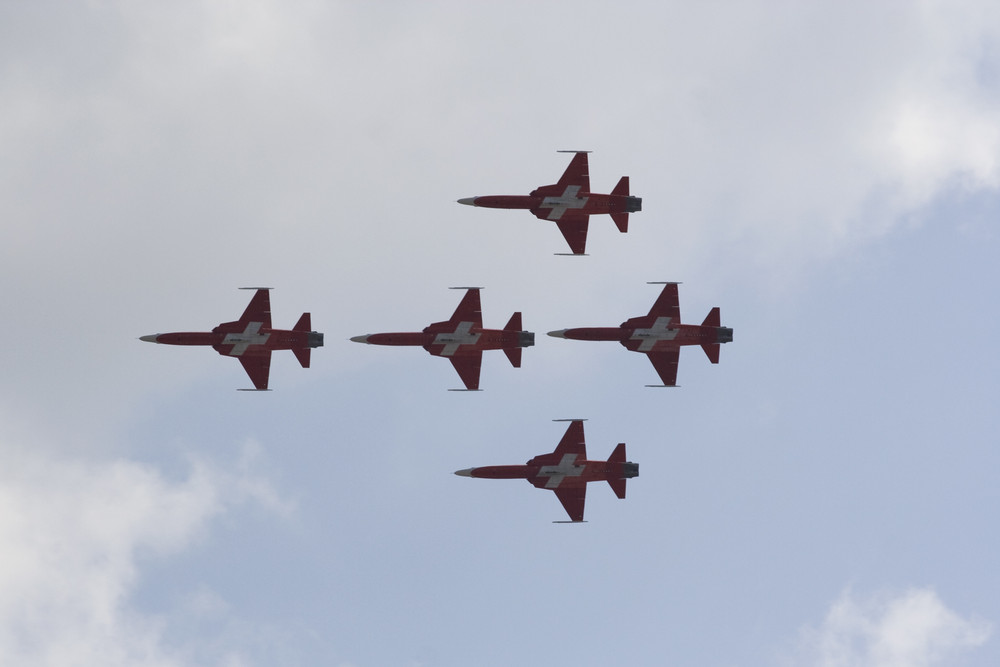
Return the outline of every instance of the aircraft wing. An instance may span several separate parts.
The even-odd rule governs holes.
[[[572,159],[570,163],[557,184],[563,188],[570,186],[580,186],[578,196],[585,196],[590,193],[589,180],[589,169],[588,154],[585,152],[577,152]]]
[[[589,224],[589,214],[578,213],[567,211],[556,223],[559,229],[574,255],[580,255],[585,254],[587,236]]]
[[[468,288],[466,294],[462,299],[448,323],[457,325],[462,322],[472,322],[474,327],[482,328],[482,319],[480,293],[479,288]]]
[[[526,463],[532,466],[559,465],[567,455],[576,455],[569,461],[582,462],[586,460],[586,453],[583,420],[571,420],[569,427],[553,452],[536,456]]]
[[[451,356],[447,357],[450,361],[462,380],[468,390],[475,391],[479,389],[479,383],[482,355],[481,349],[476,351],[465,354]]]
[[[258,353],[244,354],[237,357],[253,383],[256,389],[265,391],[268,387],[269,369],[271,357],[271,350],[264,350]]]
[[[576,461],[586,461],[585,438],[583,424],[583,420],[573,420],[557,446],[553,454],[557,460],[561,460],[566,454],[576,454]]]
[[[653,305],[649,313],[650,318],[668,317],[672,326],[680,324],[679,300],[677,283],[667,283],[661,293]]]
[[[269,289],[258,289],[240,318],[236,321],[223,323],[213,329],[213,332],[232,332],[243,331],[252,323],[262,323],[257,329],[271,329],[271,312],[269,298]]]
[[[665,386],[676,386],[677,369],[679,360],[680,348],[676,348],[659,351],[648,352],[647,355],[662,381]]]
[[[265,289],[258,289],[245,310],[239,321],[240,325],[245,325],[251,322],[263,322],[262,328],[271,329],[271,312],[269,298],[269,290]]]
[[[557,488],[553,490],[572,521],[577,522],[582,522],[584,515],[586,491],[586,483],[579,486],[564,488]]]

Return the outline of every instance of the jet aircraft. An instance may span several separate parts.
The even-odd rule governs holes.
[[[503,330],[483,329],[479,287],[456,287],[451,289],[463,289],[468,290],[450,319],[446,321],[433,323],[419,332],[370,334],[352,337],[353,342],[382,345],[407,346],[421,346],[431,354],[449,359],[465,385],[467,391],[478,391],[483,350],[502,349],[514,367],[519,368],[521,364],[521,348],[534,345],[534,333],[522,330],[521,312],[515,312]]]
[[[472,197],[459,199],[458,203],[472,206],[509,209],[529,209],[537,218],[555,221],[574,255],[585,255],[589,216],[597,214],[610,214],[621,233],[627,232],[629,213],[641,211],[641,198],[629,195],[629,176],[622,177],[610,195],[590,192],[588,151],[558,151],[576,153],[557,184],[538,187],[527,196],[501,195]]]
[[[666,285],[646,316],[634,317],[622,323],[619,327],[575,328],[548,332],[549,336],[579,340],[618,341],[629,350],[646,353],[664,384],[647,386],[676,386],[677,365],[681,346],[690,345],[700,345],[713,365],[719,362],[720,344],[733,341],[733,329],[721,326],[720,309],[715,306],[700,325],[681,325],[677,283],[647,283]]]
[[[491,466],[465,469],[454,472],[460,476],[499,479],[526,479],[536,487],[553,490],[572,521],[560,521],[555,523],[574,523],[583,522],[587,482],[606,480],[612,488],[618,498],[624,499],[626,495],[626,479],[638,476],[638,464],[626,461],[625,443],[619,443],[607,461],[587,461],[583,424],[581,419],[554,421],[569,421],[570,425],[553,453],[536,456],[523,465]]]
[[[240,288],[257,290],[239,320],[220,324],[210,332],[177,332],[142,336],[140,340],[155,343],[177,345],[210,345],[222,355],[237,357],[257,390],[267,390],[271,355],[273,350],[291,350],[303,368],[310,367],[310,349],[323,346],[323,334],[311,330],[311,314],[304,312],[292,330],[272,329],[268,288]]]

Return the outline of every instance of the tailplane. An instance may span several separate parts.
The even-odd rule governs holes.
[[[613,471],[612,475],[617,474],[617,468],[626,463],[625,443],[619,443],[608,459],[608,467]],[[626,496],[626,479],[623,477],[609,477],[607,481],[618,498],[623,500]]]
[[[311,348],[305,347],[299,348],[291,348],[293,352],[300,364],[304,368],[309,368],[310,366]]]
[[[720,343],[703,343],[701,346],[711,363],[718,364],[720,356]]]
[[[625,212],[614,212],[610,215],[621,233],[627,232],[629,215],[627,211]],[[618,183],[612,192],[612,196],[620,196],[629,197],[629,176],[623,176]]]
[[[313,340],[314,336],[310,336],[309,347],[293,348],[292,350],[300,364],[304,368],[310,368],[311,351],[311,347],[322,345],[322,334],[316,334],[319,340]],[[301,316],[292,331],[313,333],[311,323],[311,314],[305,311]]]
[[[311,318],[310,313],[307,312],[302,314],[295,326],[293,328],[294,331],[301,331],[310,332],[312,331],[311,322]]]
[[[515,312],[505,326],[504,331],[518,334],[518,341],[516,346],[502,348],[514,368],[521,368],[522,348],[534,344],[534,334],[530,332],[526,332],[522,330],[522,317],[521,312]]]
[[[700,326],[721,329],[721,316],[719,307],[713,307]],[[711,363],[715,364],[719,363],[720,351],[720,342],[713,343],[703,343],[701,346]]]

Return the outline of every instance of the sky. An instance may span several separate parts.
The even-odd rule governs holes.
[[[515,2],[66,2],[0,2],[0,398],[0,664],[177,667],[576,664],[850,667],[992,666],[1000,663],[1000,528],[998,259],[1000,238],[1000,8],[990,1],[849,3]],[[647,312],[660,290],[648,281],[679,281],[682,321],[697,323],[716,305],[735,336],[713,366],[696,347],[682,350],[677,389],[658,389],[651,364],[616,344],[553,339],[545,331],[578,326],[610,326]],[[587,257],[570,257],[556,228],[524,212],[460,207],[462,196],[523,193],[559,179],[568,150],[589,150],[592,190],[607,193],[624,174],[644,203],[624,236],[604,216],[592,219]],[[481,285],[485,326],[500,328],[516,310],[537,339],[515,370],[499,351],[484,355],[480,393],[448,392],[462,385],[450,365],[417,349],[358,346],[351,335],[419,329],[451,316],[463,285]],[[620,501],[604,483],[590,485],[584,525],[567,525],[556,497],[521,481],[459,478],[452,471],[480,465],[519,464],[556,447],[567,418],[586,418],[588,455],[601,460],[621,441],[641,470]],[[306,311],[326,341],[303,371],[290,353],[274,353],[268,393],[253,393],[240,365],[207,349],[151,346],[139,335],[205,329],[238,318],[257,285],[270,285],[274,325],[289,328]]]

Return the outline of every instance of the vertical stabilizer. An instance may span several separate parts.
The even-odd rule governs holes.
[[[626,462],[625,443],[619,443],[614,450],[607,461],[611,474],[607,481],[618,498],[623,500],[626,496],[626,478],[617,476],[622,474],[622,465]]]

